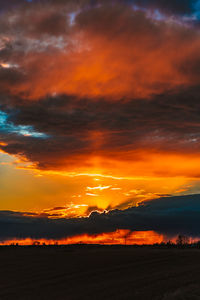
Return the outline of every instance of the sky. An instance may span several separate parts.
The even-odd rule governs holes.
[[[129,243],[151,243],[173,239],[180,233],[195,239],[200,237],[200,232],[197,227],[200,210],[200,100],[200,1],[180,0],[57,0],[11,0],[6,2],[0,0],[0,225],[0,243],[23,240],[29,243],[34,239],[62,242],[92,241],[106,243],[121,243],[128,239]]]

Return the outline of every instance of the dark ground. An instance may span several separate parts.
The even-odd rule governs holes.
[[[92,246],[70,246],[66,247],[0,247],[0,299],[54,299],[58,300],[67,299],[101,299],[105,300],[110,299],[118,299],[123,300],[130,299],[135,300],[142,299],[147,300],[156,299],[169,300],[200,299],[200,250],[196,249],[162,249],[104,246],[100,247]]]

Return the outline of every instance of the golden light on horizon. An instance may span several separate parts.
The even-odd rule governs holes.
[[[120,230],[120,229],[113,232],[97,234],[84,234],[73,236],[66,238],[58,240],[49,239],[34,239],[30,238],[24,239],[18,239],[8,240],[0,243],[1,246],[10,245],[19,245],[23,246],[40,245],[62,245],[85,244],[89,244],[112,245],[140,245],[147,244],[151,245],[156,243],[160,243],[165,241],[165,237],[153,231],[143,231],[133,232],[129,230]]]

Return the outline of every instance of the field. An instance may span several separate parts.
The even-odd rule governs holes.
[[[0,299],[39,299],[65,299],[69,300],[74,299],[118,299],[122,300],[131,299],[136,300],[140,299],[149,300],[169,300],[200,299],[200,250],[196,249],[157,249],[142,247],[141,248],[112,246],[83,246],[53,247],[0,247]]]

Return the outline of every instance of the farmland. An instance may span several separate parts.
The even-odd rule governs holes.
[[[0,285],[0,299],[64,299],[70,300],[75,299],[143,299],[151,300],[200,299],[200,250],[196,249],[161,249],[150,247],[108,246],[97,246],[75,245],[76,246],[28,247],[0,247],[0,268],[1,272]]]

